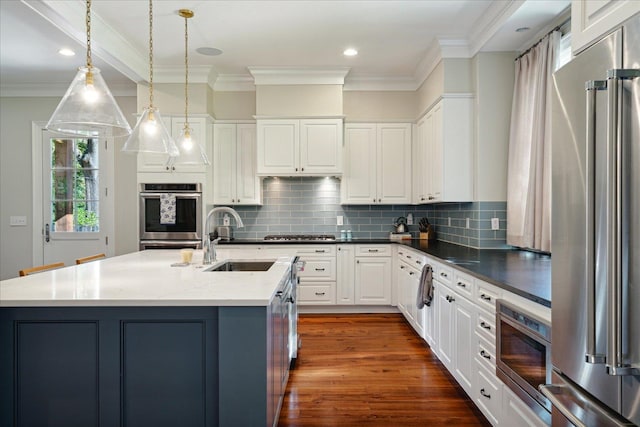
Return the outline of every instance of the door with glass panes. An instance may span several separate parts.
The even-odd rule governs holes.
[[[62,136],[44,130],[43,138],[43,263],[57,262],[61,261],[68,265],[74,264],[77,258],[99,253],[110,254],[108,242],[109,230],[111,221],[109,216],[112,209],[104,172],[106,171],[111,150],[103,139],[95,138]]]

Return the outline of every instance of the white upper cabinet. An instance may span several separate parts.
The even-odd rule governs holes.
[[[473,200],[473,185],[472,181],[473,171],[473,97],[444,97],[418,121],[414,166],[417,169],[414,174],[414,184],[416,188],[413,194],[413,203],[428,203],[469,201]]]
[[[576,54],[598,40],[612,29],[640,11],[640,2],[637,0],[573,0],[571,7],[571,32],[572,54]]]
[[[170,173],[174,172],[183,173],[206,173],[208,166],[203,164],[169,164],[169,155],[165,154],[139,153],[137,160],[137,172],[159,172]],[[192,130],[192,136],[194,140],[202,144],[210,161],[211,148],[211,136],[208,130],[210,126],[210,118],[206,117],[189,117],[189,124]],[[176,142],[179,138],[185,123],[184,116],[164,116],[163,120],[166,127]]]
[[[213,204],[254,205],[261,204],[261,184],[260,179],[256,174],[256,125],[250,124],[216,123],[214,127],[213,144]]]
[[[257,174],[264,176],[287,176],[304,175],[308,176],[329,175],[340,175],[342,171],[342,143],[343,139],[342,124],[342,119],[314,119],[298,120],[270,119],[268,120],[259,120],[257,126]]]
[[[351,123],[345,125],[345,165],[341,189],[341,203],[346,204],[405,204],[411,202],[411,124],[403,123]]]

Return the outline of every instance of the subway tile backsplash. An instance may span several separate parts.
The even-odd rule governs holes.
[[[233,206],[243,219],[245,227],[234,230],[235,237],[241,239],[259,239],[269,234],[333,234],[339,237],[341,229],[352,230],[353,238],[387,238],[393,229],[393,224],[398,217],[413,214],[414,224],[409,226],[409,231],[417,238],[418,232],[417,221],[425,215],[434,226],[438,240],[476,248],[506,248],[506,202],[484,202],[446,203],[427,205],[340,205],[340,180],[336,178],[310,178],[265,178],[263,182],[263,206]],[[491,230],[491,218],[499,218],[500,230]],[[343,215],[344,225],[338,227],[336,218]],[[465,227],[469,217],[469,228]]]

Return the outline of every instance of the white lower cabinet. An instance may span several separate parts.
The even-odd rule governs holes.
[[[414,266],[409,264],[402,259],[398,264],[396,272],[396,281],[398,285],[398,306],[401,311],[407,320],[418,334],[424,338],[424,334],[425,320],[424,311],[426,307],[419,309],[417,307],[417,298],[420,281],[421,270],[416,269]]]
[[[354,245],[349,244],[337,245],[337,291],[336,304],[353,305],[355,301],[354,291],[355,277],[355,249]]]
[[[355,304],[391,304],[391,259],[380,257],[357,257],[355,267]]]
[[[451,294],[447,287],[437,280],[434,280],[434,297],[436,305],[437,321],[438,327],[436,343],[438,357],[451,373],[454,371],[453,362],[454,341],[453,336],[454,328],[453,324],[454,314],[453,306],[449,301]]]
[[[519,426],[518,424],[511,424],[503,423],[502,406],[503,383],[499,381],[495,375],[495,371],[489,371],[477,359],[475,364],[476,370],[476,382],[473,393],[471,395],[474,402],[479,408],[492,425]]]
[[[539,427],[546,427],[546,424],[539,418],[535,415],[533,411],[516,396],[508,387],[504,386],[503,389],[502,416],[502,423],[504,426]]]

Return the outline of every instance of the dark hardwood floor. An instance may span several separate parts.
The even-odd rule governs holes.
[[[280,426],[460,426],[491,426],[422,339],[418,337],[400,314],[305,315],[300,315],[299,332],[302,342],[297,365],[291,372],[279,420]]]

